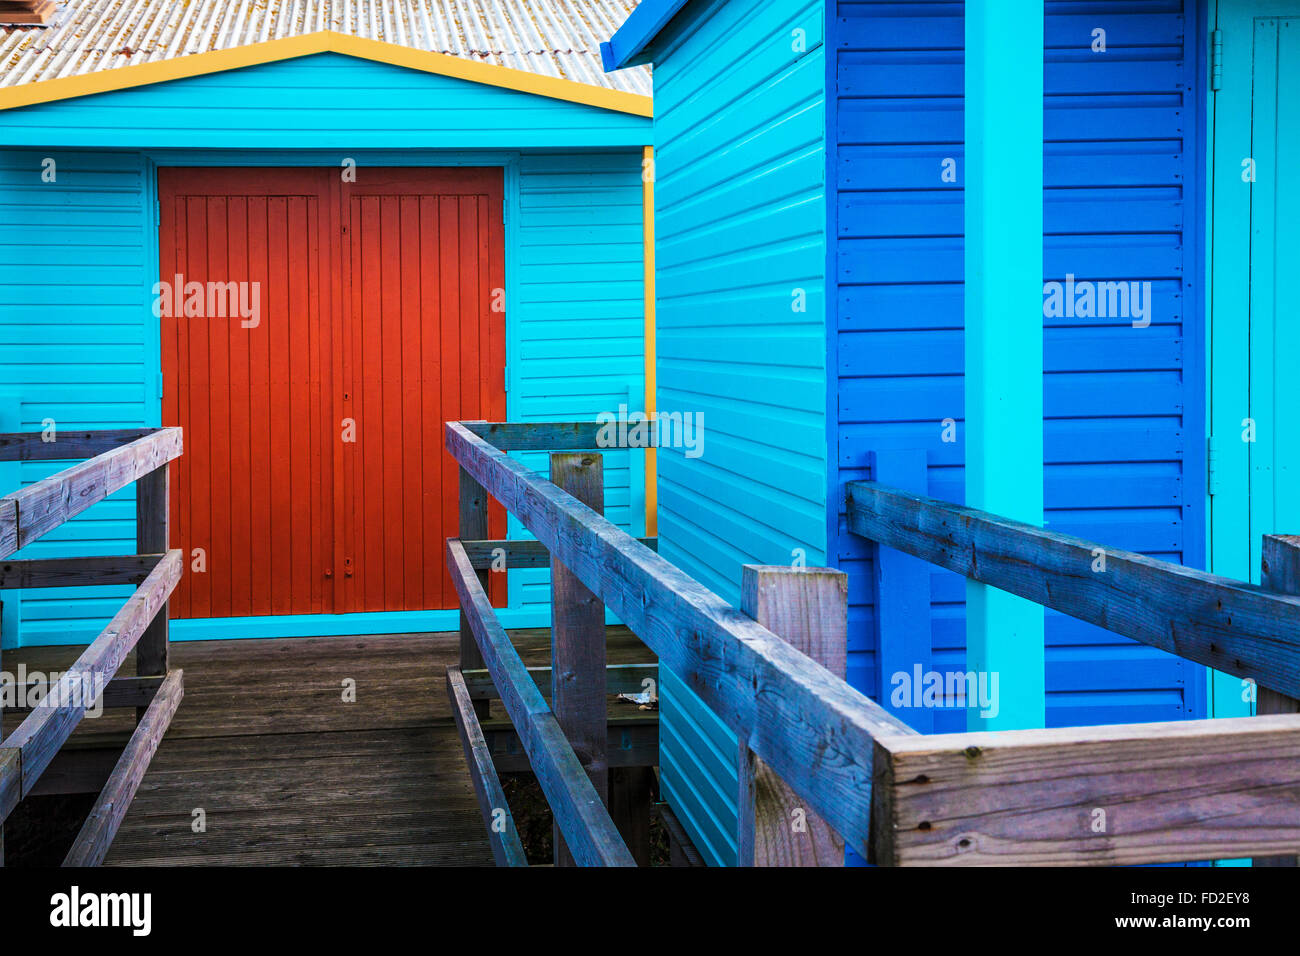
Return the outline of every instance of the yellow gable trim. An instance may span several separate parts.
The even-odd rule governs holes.
[[[230,49],[207,52],[0,89],[0,110],[113,91],[253,66],[320,53],[330,52],[624,113],[648,117],[653,115],[651,97],[603,88],[440,53],[418,50],[390,43],[326,30],[300,36],[277,39]]]

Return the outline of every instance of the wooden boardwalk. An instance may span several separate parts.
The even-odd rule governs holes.
[[[445,691],[445,667],[458,659],[458,635],[452,633],[359,637],[184,642],[172,644],[172,666],[184,669],[185,697],[112,846],[105,865],[492,865],[492,860]],[[80,749],[124,742],[130,723],[127,713],[109,711],[103,717],[85,720],[67,746]],[[4,653],[4,667],[46,671],[70,664],[80,648],[37,647]],[[513,631],[517,646],[529,664],[549,664],[549,630]],[[624,629],[610,629],[610,663],[653,660],[652,656]],[[345,681],[355,681],[355,704],[344,701]],[[200,810],[206,829],[195,832]],[[130,660],[122,672],[134,673]]]

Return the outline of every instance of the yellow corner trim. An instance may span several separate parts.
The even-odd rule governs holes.
[[[655,213],[654,194],[655,172],[655,152],[651,145],[643,148],[642,177],[644,311],[644,358],[645,412],[651,416],[657,411],[656,338],[656,306]],[[657,515],[657,449],[652,447],[645,450],[645,527],[648,538],[658,536]]]
[[[440,53],[418,50],[390,43],[326,30],[298,36],[277,39],[235,48],[188,55],[167,60],[127,66],[81,75],[47,80],[0,89],[0,110],[8,109],[238,69],[320,53],[330,52],[488,85],[644,117],[653,116],[651,97],[603,88]]]

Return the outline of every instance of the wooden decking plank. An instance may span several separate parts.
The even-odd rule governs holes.
[[[105,859],[107,865],[491,865],[492,858],[445,690],[445,667],[458,659],[456,633],[264,640],[182,642],[171,645],[171,666],[185,669],[185,695]],[[82,721],[64,749],[98,751],[107,746],[122,748],[134,728],[133,711],[121,709]],[[81,647],[24,647],[6,655],[6,664],[40,671],[65,670],[82,651]],[[609,628],[607,653],[611,663],[652,664],[655,658],[626,628]],[[523,658],[536,666],[550,663],[549,629],[510,632]],[[357,681],[357,703],[342,702],[343,678]],[[206,814],[206,832],[193,833],[193,811],[201,806]],[[134,672],[134,655],[127,656],[120,672]]]

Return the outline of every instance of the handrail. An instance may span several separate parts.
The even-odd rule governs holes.
[[[466,472],[510,511],[627,626],[737,734],[743,744],[768,764],[862,855],[870,852],[870,814],[874,744],[876,737],[914,734],[912,729],[838,677],[726,602],[587,506],[497,448],[478,433],[500,432],[519,448],[525,436],[502,424],[447,422],[447,449]],[[596,440],[598,425],[565,425],[573,440]]]
[[[5,558],[51,531],[104,498],[154,471],[180,455],[182,447],[181,428],[163,428],[119,445],[35,483],[0,498],[0,559]],[[60,446],[57,441],[48,444],[60,447],[59,456],[72,455],[73,449]],[[14,435],[0,435],[0,441],[13,441]]]
[[[87,711],[93,708],[105,686],[166,602],[181,577],[183,561],[180,551],[173,549],[165,556],[99,635],[76,660],[50,692],[55,701],[53,705],[44,702],[33,709],[17,728],[0,742],[0,748],[18,750],[21,759],[22,793],[26,796]]]
[[[866,481],[849,482],[847,492],[848,528],[854,533],[1113,632],[1294,697],[1300,696],[1300,598],[1004,518],[993,514]]]
[[[448,566],[461,603],[483,657],[518,733],[541,787],[553,809],[555,821],[576,861],[583,866],[635,866],[634,860],[552,712],[499,621],[459,539],[447,539]]]
[[[877,824],[873,858],[881,863],[936,865],[1135,864],[1254,856],[1257,860],[1300,850],[1300,712],[1300,596],[1300,551],[1295,540],[1266,536],[1263,588],[868,481],[854,481],[847,486],[848,528],[860,536],[1162,650],[1255,681],[1261,717],[883,738],[874,813]]]
[[[452,422],[447,425],[447,448],[461,465],[462,485],[480,503],[489,491],[533,533],[554,561],[571,571],[740,737],[743,805],[745,764],[757,755],[859,852],[884,865],[1055,864],[1128,864],[1295,853],[1300,850],[1300,713],[1224,720],[922,736],[757,623],[772,620],[748,602],[745,611],[732,607],[561,488],[513,459],[493,442],[525,450],[600,447],[600,428],[590,423],[517,424]],[[1300,622],[1300,599],[867,482],[850,484],[850,529],[890,546],[1142,641],[1254,679],[1283,693],[1297,690],[1296,624]],[[461,582],[476,585],[473,562],[462,547],[456,556]],[[475,619],[490,613],[481,584],[473,594]],[[480,641],[485,654],[508,643],[503,631],[494,642]],[[530,680],[521,665],[506,694]],[[787,609],[801,621],[812,612]]]
[[[108,624],[11,734],[0,738],[0,823],[33,788],[87,712],[101,702],[106,706],[135,706],[139,722],[136,730],[68,859],[71,864],[96,865],[102,860],[183,693],[181,671],[168,671],[167,603],[181,577],[184,562],[180,550],[168,549],[168,464],[183,452],[181,428],[65,433],[52,439],[43,433],[0,434],[0,460],[60,460],[93,453],[91,458],[0,498],[0,561],[35,541],[126,485],[137,482],[137,554],[117,557],[69,558],[6,561],[0,568],[0,589],[134,583],[139,586]],[[137,653],[137,677],[111,679],[133,648]]]

